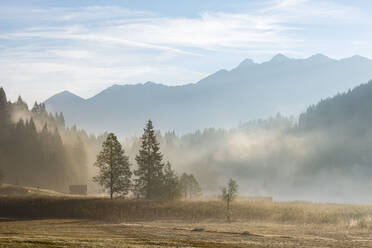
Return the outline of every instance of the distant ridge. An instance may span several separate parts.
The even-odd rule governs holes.
[[[79,96],[78,96],[74,94],[69,91],[65,90],[66,91],[63,91],[55,95],[54,94],[54,98],[59,99],[57,98],[61,99],[65,99],[68,98],[79,101],[81,100],[83,101],[84,99]]]
[[[182,133],[208,127],[234,127],[241,121],[263,118],[273,115],[278,112],[289,115],[298,114],[312,104],[320,100],[355,87],[372,79],[372,60],[361,56],[355,56],[338,60],[330,58],[322,54],[316,54],[305,59],[290,58],[282,54],[277,54],[271,60],[261,63],[256,63],[250,59],[243,60],[236,68],[229,70],[220,70],[202,79],[194,84],[178,86],[167,86],[151,82],[133,85],[120,85],[116,84],[88,99],[84,99],[66,91],[51,97],[45,102],[48,109],[54,112],[64,112],[67,123],[75,123],[92,131],[113,131],[127,135],[140,133],[147,118],[151,118],[160,130],[175,130]]]
[[[272,63],[281,63],[290,61],[291,59],[280,53],[276,55],[269,61]]]

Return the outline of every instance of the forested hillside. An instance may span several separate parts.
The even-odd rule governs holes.
[[[299,127],[303,129],[313,129],[320,128],[330,130],[340,128],[362,132],[367,131],[371,129],[372,113],[371,106],[372,108],[372,80],[369,83],[363,84],[345,93],[340,93],[333,97],[324,99],[317,104],[309,107],[299,118]]]
[[[0,88],[0,166],[3,176],[3,181],[7,183],[46,188],[55,189],[61,191],[66,191],[69,184],[86,184],[88,181],[88,167],[90,153],[99,142],[97,138],[93,136],[88,136],[85,131],[79,130],[75,127],[71,128],[66,128],[63,114],[59,113],[54,115],[47,113],[44,104],[35,104],[30,111],[25,102],[19,97],[18,101],[14,103],[8,102],[3,88]]]
[[[178,135],[174,132],[157,133],[165,155],[179,168],[186,171],[193,171],[206,192],[215,192],[222,182],[231,177],[236,178],[240,185],[241,191],[249,195],[270,195],[278,199],[292,199],[366,202],[372,199],[370,192],[372,187],[372,127],[371,123],[372,115],[372,81],[349,91],[321,101],[317,104],[310,107],[297,119],[278,115],[272,118],[243,123],[239,127],[231,129],[218,129],[212,128],[183,135]],[[130,155],[138,148],[138,139],[134,138],[126,142]]]

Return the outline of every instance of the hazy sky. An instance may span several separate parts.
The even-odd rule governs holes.
[[[372,22],[372,1],[324,0],[232,0],[228,1],[206,0],[169,0],[165,1],[117,0],[88,1],[64,0],[35,1],[31,0],[0,1],[0,85],[4,86],[12,101],[20,94],[29,102],[44,100],[50,96],[62,90],[69,90],[84,97],[90,97],[114,83],[139,83],[150,81],[172,85],[196,82],[203,77],[222,68],[231,69],[247,57],[259,62],[270,59],[274,54],[281,52],[290,57],[306,57],[316,53],[322,53],[334,58],[348,57],[357,54],[372,58],[372,33],[370,29]]]

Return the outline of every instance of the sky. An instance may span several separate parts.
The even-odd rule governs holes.
[[[208,0],[159,0],[153,1],[135,0],[86,0],[82,1],[70,0],[26,0],[8,1],[0,0],[0,86],[4,87],[9,98],[13,101],[20,95],[30,104],[36,101],[42,101],[59,92],[68,90],[85,98],[91,97],[113,84],[126,84],[143,83],[150,81],[171,85],[194,83],[206,76],[221,69],[232,69],[245,59],[250,58],[259,63],[268,60],[279,52],[289,57],[302,58],[321,53],[336,59],[352,56],[356,54],[372,58],[372,33],[370,29],[372,22],[372,1],[358,0],[232,0],[228,1]]]

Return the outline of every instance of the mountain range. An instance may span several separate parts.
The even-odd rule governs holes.
[[[202,79],[196,83],[179,86],[168,86],[151,82],[133,85],[129,84],[120,85],[116,84],[104,90],[91,98],[84,99],[67,91],[62,92],[53,96],[45,101],[47,109],[52,112],[63,112],[67,123],[71,125],[75,123],[88,130],[96,132],[111,131],[124,135],[139,134],[147,119],[151,118],[154,122],[156,127],[162,130],[173,130],[182,133],[213,126],[224,128],[234,127],[240,122],[272,116],[279,112],[286,115],[296,115],[303,111],[310,105],[328,97],[355,87],[372,79],[372,60],[359,56],[355,56],[338,60],[319,54],[303,59],[294,59],[278,54],[269,61],[257,64],[253,60],[247,59],[231,70],[220,70]]]

